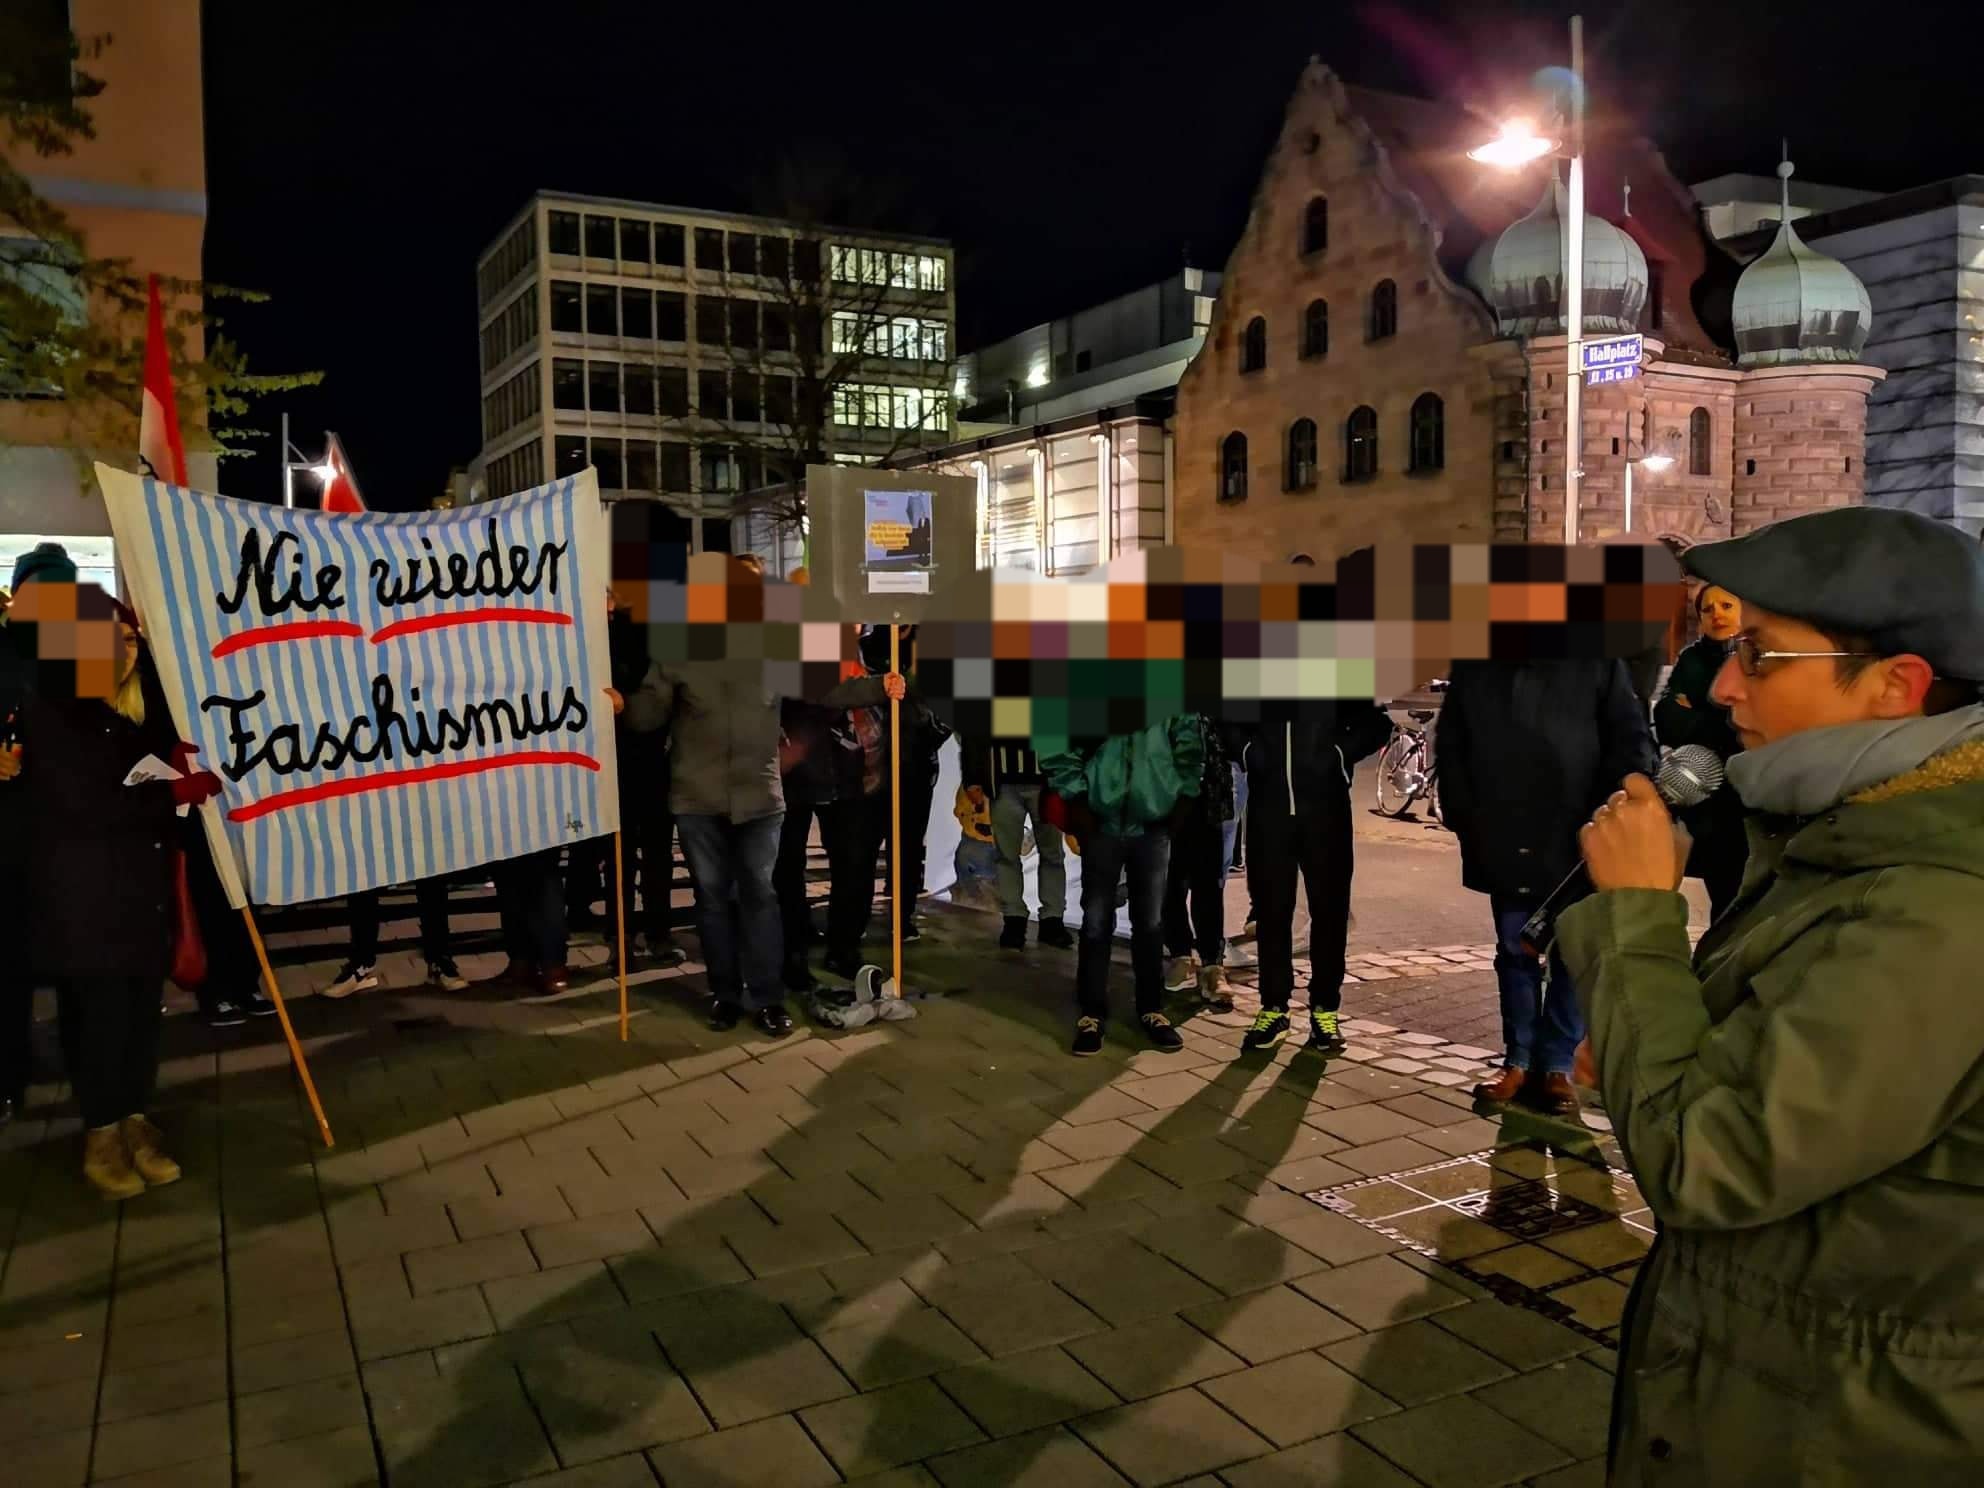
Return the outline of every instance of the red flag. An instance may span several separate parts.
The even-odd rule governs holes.
[[[335,433],[327,433],[327,448],[325,461],[331,468],[331,475],[324,483],[320,504],[321,510],[351,513],[363,513],[368,509],[361,497],[348,459]]]
[[[139,453],[155,478],[182,487],[187,483],[185,452],[178,420],[165,334],[158,276],[154,273],[149,279],[145,365],[139,445]]]

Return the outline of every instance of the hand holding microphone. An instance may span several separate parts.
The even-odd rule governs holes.
[[[1639,774],[1630,775],[1579,833],[1584,861],[1567,876],[1523,927],[1523,944],[1540,956],[1553,940],[1556,916],[1589,888],[1602,891],[1627,888],[1677,889],[1684,875],[1692,839],[1685,828],[1675,821],[1672,813],[1699,805],[1720,789],[1725,777],[1724,761],[1705,745],[1686,745],[1671,752],[1652,781]]]

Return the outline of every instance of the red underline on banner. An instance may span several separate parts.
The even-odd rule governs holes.
[[[380,629],[371,638],[374,645],[398,636],[463,625],[512,622],[570,626],[574,621],[569,614],[545,610],[500,607],[423,616],[395,622]]]
[[[211,652],[213,658],[218,659],[238,651],[265,644],[325,637],[355,638],[364,636],[364,629],[355,623],[344,621],[299,621],[254,628],[225,637],[214,645]]]
[[[354,778],[332,781],[280,793],[228,809],[229,820],[245,822],[279,811],[341,797],[471,775],[510,767],[568,765],[599,771],[600,761],[582,752],[556,751],[524,751],[489,758],[391,770]]]

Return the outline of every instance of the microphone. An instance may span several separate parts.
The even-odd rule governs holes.
[[[1726,777],[1724,761],[1708,746],[1693,744],[1675,748],[1659,766],[1652,784],[1670,810],[1679,812],[1701,804],[1721,788]],[[1542,956],[1554,941],[1554,923],[1561,911],[1590,889],[1587,867],[1580,861],[1523,926],[1520,938],[1523,947],[1534,955]]]

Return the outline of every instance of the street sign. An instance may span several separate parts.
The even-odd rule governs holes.
[[[1640,376],[1641,368],[1636,362],[1592,369],[1585,374],[1586,386],[1597,386],[1631,379]]]
[[[1600,384],[1637,375],[1643,355],[1643,337],[1637,334],[1581,342],[1581,363],[1589,384]]]

